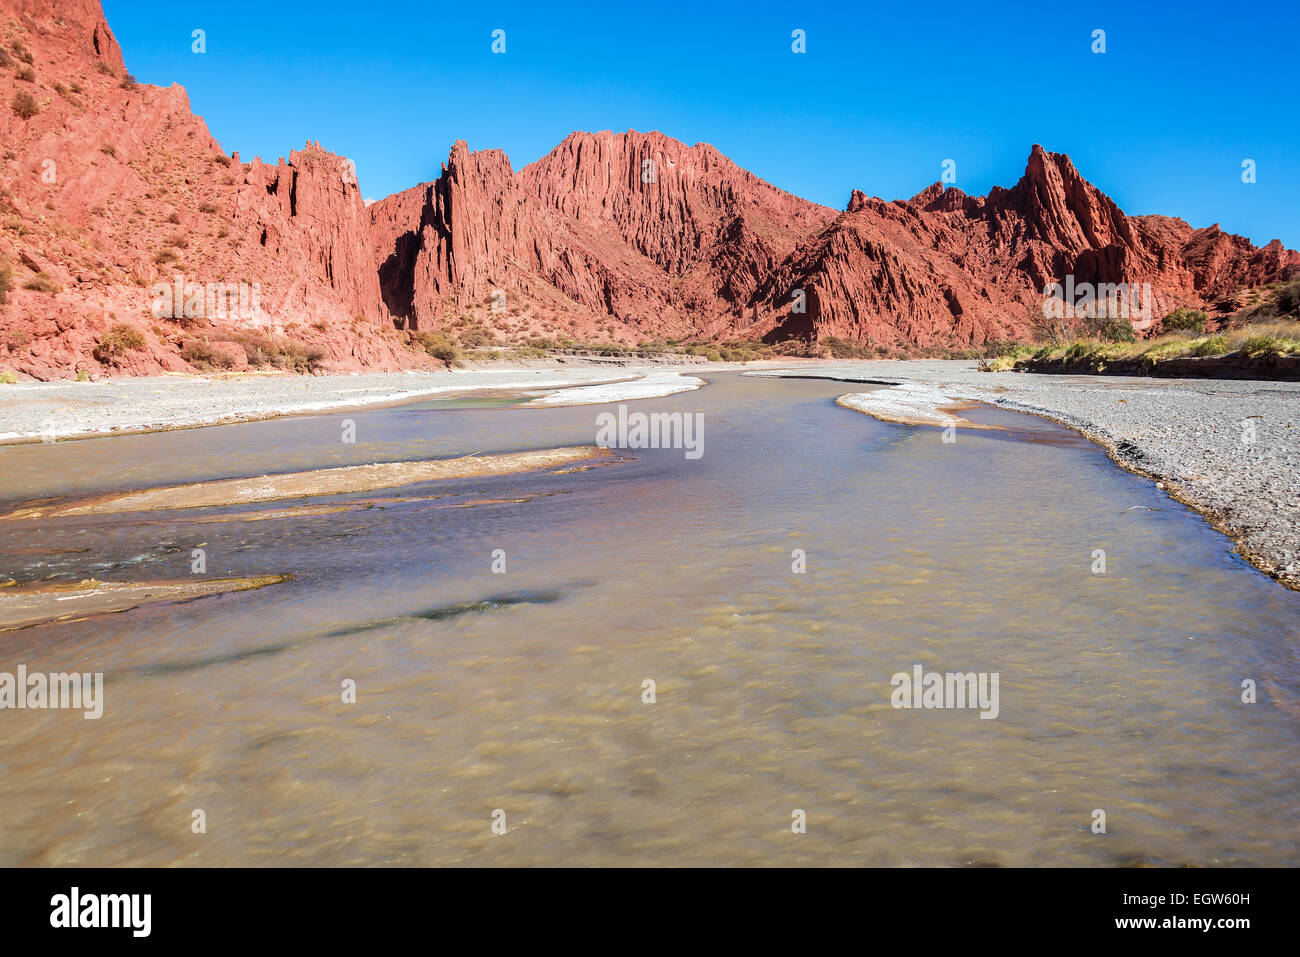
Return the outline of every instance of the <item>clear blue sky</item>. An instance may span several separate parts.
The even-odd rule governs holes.
[[[573,130],[657,129],[688,143],[708,141],[742,166],[796,195],[842,209],[853,187],[888,199],[911,196],[939,178],[943,159],[955,159],[959,187],[975,194],[1018,180],[1033,142],[1071,156],[1082,173],[1131,213],[1163,213],[1300,249],[1300,129],[1295,106],[1300,4],[1288,2],[1130,4],[794,3],[478,3],[201,0],[103,0],[130,69],[144,83],[185,85],[193,105],[225,148],[272,161],[311,139],[356,161],[364,195],[375,199],[436,176],[453,140],[506,151],[517,169],[543,155]],[[206,30],[207,54],[191,53],[191,31]],[[806,30],[807,53],[791,53],[791,31]],[[494,28],[506,30],[506,54],[490,53]],[[1241,183],[1241,162],[1257,162],[1257,183]],[[1106,30],[1106,53],[1091,53],[1093,29]]]

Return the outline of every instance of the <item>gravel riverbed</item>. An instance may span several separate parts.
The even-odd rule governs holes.
[[[979,372],[974,361],[801,361],[750,363],[748,374],[825,377],[844,381],[849,394],[853,383],[924,384],[947,396],[1045,416],[1074,428],[1104,446],[1119,464],[1164,483],[1170,495],[1208,516],[1254,565],[1291,587],[1300,589],[1300,383]],[[577,387],[558,403],[632,400],[695,388],[693,376],[740,368],[735,365],[630,363],[548,364],[525,367],[304,377],[285,376],[163,377],[0,386],[0,444],[193,426],[406,401],[425,396],[495,390],[545,393],[551,389]],[[623,381],[626,386],[583,388]]]
[[[1290,587],[1300,589],[1300,382],[1180,379],[979,372],[974,361],[881,361],[857,362],[806,362],[781,367],[791,375],[824,377],[853,382],[926,384],[947,396],[1040,415],[1070,426],[1102,445],[1119,464],[1164,483],[1171,495],[1204,514],[1236,542],[1240,553],[1254,565]],[[782,370],[772,367],[754,373],[773,376]]]

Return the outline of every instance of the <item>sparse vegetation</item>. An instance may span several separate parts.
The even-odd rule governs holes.
[[[106,364],[130,351],[137,351],[143,349],[145,344],[145,337],[139,329],[129,324],[120,322],[114,324],[99,340],[91,355],[98,361]]]
[[[1300,279],[1294,279],[1282,285],[1277,289],[1274,299],[1274,303],[1278,311],[1284,316],[1300,318]]]
[[[115,71],[111,65],[103,61],[99,61],[96,65],[99,72],[106,75],[116,75]]]
[[[26,120],[31,118],[39,112],[40,108],[34,96],[26,91],[20,91],[15,93],[11,106],[15,114]]]
[[[428,355],[450,365],[458,359],[460,354],[457,347],[445,334],[427,332],[413,334],[413,339]]]
[[[45,273],[38,273],[24,283],[24,288],[33,291],[44,293],[59,293],[61,289],[57,283]]]
[[[138,85],[136,78],[131,73],[126,73],[123,77],[119,84],[120,88],[129,91],[134,91]]]
[[[872,358],[876,357],[876,351],[869,346],[860,345],[835,336],[828,336],[821,339],[821,343],[831,358],[844,359],[857,359]]]
[[[324,349],[286,338],[275,338],[256,331],[245,331],[234,334],[227,341],[234,343],[243,349],[249,365],[255,367],[271,367],[298,373],[313,373],[317,371],[325,357]]]
[[[1185,332],[1200,333],[1204,331],[1209,318],[1208,314],[1201,310],[1179,307],[1170,312],[1162,321],[1163,329],[1167,332]]]
[[[7,260],[0,259],[0,306],[3,306],[7,301],[12,285],[12,270],[10,265]]]

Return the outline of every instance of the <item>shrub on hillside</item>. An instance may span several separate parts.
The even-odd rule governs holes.
[[[1191,332],[1198,333],[1203,332],[1209,317],[1204,311],[1185,307],[1179,307],[1170,312],[1162,321],[1163,329],[1170,332]]]
[[[1300,317],[1300,279],[1294,279],[1279,288],[1275,296],[1275,304],[1278,311],[1284,316]]]
[[[59,293],[61,290],[57,283],[50,277],[43,273],[38,273],[24,283],[24,288],[33,291],[47,293]]]
[[[448,337],[440,333],[416,333],[416,339],[421,348],[430,356],[449,364],[455,361],[459,356],[459,350]]]
[[[107,363],[129,351],[138,351],[145,347],[145,337],[139,329],[126,323],[115,323],[101,338],[92,352],[95,359],[102,363]]]
[[[39,106],[34,96],[26,91],[20,91],[15,94],[11,105],[14,113],[24,119],[30,119],[39,112]]]

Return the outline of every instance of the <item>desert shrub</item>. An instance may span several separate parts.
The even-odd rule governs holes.
[[[91,354],[101,363],[107,363],[129,351],[137,351],[144,348],[146,338],[139,329],[126,323],[116,323],[101,337]]]
[[[83,92],[84,88],[83,84],[79,81],[74,81],[71,85],[71,89],[73,93],[79,94]]]
[[[1230,351],[1231,347],[1227,338],[1221,335],[1215,335],[1207,338],[1195,344],[1191,350],[1191,355],[1198,357],[1205,357],[1221,355]]]
[[[1295,279],[1282,285],[1277,291],[1275,297],[1275,306],[1282,315],[1300,317],[1300,279]]]
[[[106,75],[115,75],[115,71],[111,65],[103,61],[99,61],[96,65],[99,72]]]
[[[35,71],[30,67],[24,67],[16,74],[16,78],[21,81],[29,83],[34,83],[36,79]]]
[[[35,275],[24,284],[24,288],[33,291],[47,293],[57,293],[61,290],[57,283],[47,275],[43,273],[39,273]]]
[[[859,345],[848,340],[833,336],[826,336],[819,341],[832,358],[869,358],[875,355],[874,350],[869,347]]]
[[[228,167],[232,164],[233,160],[232,158],[224,155],[217,155],[212,158],[213,162],[224,167]]]
[[[980,371],[994,372],[1009,371],[1014,369],[1017,359],[1011,355],[999,355],[987,357],[981,362],[979,367]]]
[[[215,368],[231,368],[235,363],[231,356],[216,349],[206,340],[195,338],[187,340],[183,345],[180,354],[183,360],[199,369],[204,370]]]
[[[168,263],[176,261],[178,258],[177,254],[171,249],[162,249],[155,255],[154,260],[155,264],[160,265],[164,265]]]
[[[475,349],[495,345],[497,341],[495,336],[488,330],[480,326],[472,326],[458,335],[462,348]]]
[[[30,119],[39,112],[39,106],[34,96],[26,91],[20,91],[15,94],[11,105],[14,113],[24,119]]]
[[[1245,356],[1252,357],[1293,355],[1300,352],[1300,339],[1288,337],[1284,335],[1271,333],[1251,335],[1242,343],[1240,350]]]
[[[119,85],[123,90],[132,91],[136,89],[138,85],[136,78],[132,74],[128,73],[123,76],[123,77]]]
[[[10,264],[5,260],[0,259],[0,306],[5,304],[12,286],[12,270]]]
[[[459,351],[455,344],[443,333],[417,333],[415,337],[421,348],[430,356],[449,364],[453,363],[459,356]]]
[[[1086,318],[1084,325],[1088,334],[1104,342],[1135,342],[1135,336],[1131,322],[1127,319],[1102,316]]]
[[[1163,328],[1167,331],[1174,332],[1190,332],[1201,333],[1210,317],[1204,311],[1185,307],[1179,307],[1170,312],[1162,321]]]
[[[277,339],[260,332],[250,330],[233,334],[228,340],[238,345],[243,349],[249,365],[256,367],[271,367],[299,373],[311,373],[316,371],[325,357],[325,350],[289,339]]]
[[[0,68],[8,68],[13,62],[7,50],[1,47],[0,48]]]
[[[205,214],[213,214],[219,211],[215,203],[205,201],[199,205],[199,211]]]
[[[31,53],[20,40],[15,40],[10,44],[10,48],[17,59],[29,65],[34,62],[34,58]]]
[[[17,383],[17,377],[12,371],[0,372],[0,384],[12,385]]]
[[[178,225],[181,223],[181,218],[177,212],[173,211],[166,219],[167,222],[171,224]]]

